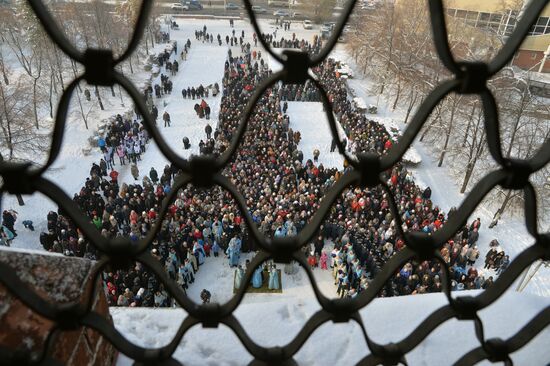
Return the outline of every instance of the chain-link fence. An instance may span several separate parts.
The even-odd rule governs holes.
[[[198,324],[211,328],[224,324],[231,328],[254,359],[253,364],[295,364],[293,357],[316,329],[326,322],[357,322],[361,328],[370,353],[360,361],[360,365],[407,363],[406,354],[427,338],[434,329],[451,318],[474,321],[479,346],[461,357],[456,364],[473,364],[484,359],[512,364],[510,355],[525,345],[550,323],[550,306],[542,311],[509,339],[485,339],[483,324],[477,312],[496,301],[531,263],[539,259],[550,260],[550,233],[539,233],[537,226],[537,201],[534,187],[529,181],[530,175],[544,167],[550,160],[550,142],[546,142],[530,160],[507,159],[502,153],[496,102],[486,82],[509,62],[548,1],[533,0],[525,10],[512,35],[491,62],[456,62],[449,47],[442,0],[429,0],[433,37],[440,60],[455,77],[438,85],[424,101],[400,139],[385,156],[366,154],[349,156],[337,132],[337,126],[327,94],[320,82],[309,74],[310,69],[325,60],[335,45],[354,8],[355,0],[349,1],[332,35],[320,53],[312,57],[303,52],[285,51],[282,56],[275,53],[260,36],[260,41],[270,55],[284,65],[283,69],[262,82],[250,99],[229,147],[219,158],[200,156],[186,160],[178,156],[163,139],[144,102],[142,95],[130,81],[114,68],[135,50],[143,35],[153,1],[144,0],[127,50],[115,60],[110,50],[90,49],[80,53],[67,39],[41,0],[29,0],[30,5],[51,38],[64,53],[85,67],[85,72],[68,86],[59,103],[49,158],[43,167],[35,169],[28,164],[0,162],[0,174],[4,181],[1,193],[20,194],[43,193],[61,207],[102,255],[93,270],[96,286],[102,282],[96,280],[106,267],[123,268],[133,261],[140,262],[157,276],[174,299],[188,314],[170,344],[156,349],[142,348],[126,340],[106,319],[91,311],[92,297],[87,295],[87,306],[79,303],[61,305],[49,303],[27,288],[10,267],[0,264],[0,282],[36,313],[55,322],[41,354],[23,353],[0,348],[1,359],[11,364],[38,363],[57,364],[50,356],[55,345],[55,332],[70,330],[83,326],[97,330],[121,352],[139,363],[180,364],[172,356],[188,329]],[[223,305],[215,304],[197,305],[190,300],[147,249],[160,228],[162,220],[158,220],[147,236],[135,244],[127,238],[108,239],[102,236],[80,211],[75,204],[56,184],[44,177],[44,173],[58,157],[63,138],[70,98],[81,79],[92,85],[111,86],[118,83],[132,98],[138,111],[143,115],[145,127],[165,156],[183,172],[176,181],[160,212],[163,218],[179,189],[191,183],[196,187],[207,188],[217,185],[229,192],[245,217],[246,226],[252,237],[261,249],[252,261],[241,283],[249,283],[256,268],[269,259],[284,263],[296,260],[305,270],[322,309],[310,318],[296,337],[284,347],[263,348],[253,341],[233,314],[245,295],[246,286],[241,286],[231,301]],[[322,294],[300,248],[308,244],[328,213],[331,206],[346,188],[355,185],[368,189],[380,185],[389,194],[389,189],[379,175],[398,163],[417,135],[434,107],[450,92],[479,95],[484,107],[484,124],[490,154],[501,167],[480,180],[455,213],[441,229],[431,235],[418,232],[404,233],[394,197],[388,194],[392,214],[399,234],[407,246],[389,259],[367,289],[353,299],[329,299]],[[229,179],[220,172],[236,153],[257,102],[266,90],[280,80],[286,83],[303,83],[308,79],[319,88],[332,134],[340,152],[352,166],[326,194],[318,210],[304,229],[295,237],[268,239],[261,234],[252,219],[243,196]],[[524,190],[526,229],[535,239],[535,244],[520,253],[493,285],[477,296],[452,297],[449,270],[438,249],[460,229],[484,197],[497,185],[507,189]],[[442,281],[448,304],[429,315],[413,332],[397,343],[377,344],[368,335],[358,311],[370,303],[393,275],[405,262],[415,259],[440,262],[442,269]],[[249,0],[243,0],[252,24],[258,36],[262,33]]]

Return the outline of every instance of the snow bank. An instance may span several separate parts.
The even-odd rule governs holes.
[[[250,303],[248,299],[256,297],[249,294],[235,312],[249,335],[262,346],[283,346],[295,336],[312,313],[319,308],[315,299],[288,299],[284,302],[264,301],[260,303]],[[447,303],[444,294],[421,295],[376,299],[360,312],[368,333],[377,342],[386,343],[399,341],[406,336],[432,312]],[[355,323],[340,324],[326,323],[314,332],[295,357],[300,365],[355,365],[368,351],[360,329]],[[194,327],[184,337],[175,354],[176,359],[188,365],[243,365],[251,361],[251,357],[229,328],[222,326],[215,330]],[[187,313],[180,309],[146,309],[110,308],[116,328],[128,339],[142,346],[159,347],[169,343]],[[479,345],[475,336],[473,322],[452,319],[440,326],[414,350],[406,356],[410,365],[449,365],[458,360],[463,354]],[[537,296],[514,293],[507,293],[495,304],[480,312],[485,329],[485,338],[499,337],[506,339],[515,333],[540,310],[547,306],[548,302]],[[544,365],[550,358],[550,350],[547,346],[550,341],[550,329],[546,329],[523,349],[513,354],[512,359],[517,365]],[[118,365],[130,365],[129,359],[121,355]],[[523,309],[515,312],[510,317],[510,309]],[[273,299],[278,295],[272,294]]]

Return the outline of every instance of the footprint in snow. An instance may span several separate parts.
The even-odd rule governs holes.
[[[282,305],[281,307],[277,312],[281,317],[284,321],[285,320],[289,319],[290,315],[290,313],[287,305]]]

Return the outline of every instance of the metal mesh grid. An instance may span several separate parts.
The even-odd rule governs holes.
[[[8,265],[0,264],[0,282],[35,312],[55,322],[40,354],[24,353],[0,348],[1,362],[58,364],[49,356],[54,346],[57,332],[76,329],[81,326],[89,327],[99,332],[121,352],[140,363],[179,364],[172,356],[186,332],[197,323],[212,329],[223,323],[231,329],[254,358],[251,364],[295,364],[293,357],[316,329],[326,322],[345,322],[353,320],[359,324],[370,353],[360,361],[360,365],[407,363],[405,355],[427,338],[434,329],[451,318],[474,321],[479,346],[461,357],[456,364],[473,364],[485,359],[512,364],[510,354],[524,346],[550,323],[550,307],[545,308],[509,339],[486,339],[478,311],[494,303],[529,265],[539,259],[550,260],[550,233],[539,233],[537,226],[537,204],[535,190],[529,180],[530,175],[544,167],[550,160],[550,141],[546,142],[530,160],[506,159],[502,153],[496,100],[486,85],[487,80],[507,64],[548,2],[544,0],[532,0],[513,33],[494,59],[488,63],[455,61],[449,48],[442,0],[429,0],[432,33],[440,60],[455,77],[438,85],[421,105],[401,138],[385,156],[366,154],[350,157],[339,139],[331,104],[322,85],[309,73],[309,69],[323,62],[334,47],[357,1],[349,1],[332,35],[323,49],[313,57],[299,51],[285,51],[282,56],[275,53],[261,36],[260,41],[269,54],[284,65],[283,70],[272,75],[261,83],[250,99],[229,147],[218,159],[202,156],[186,160],[178,156],[165,142],[148,111],[141,95],[132,83],[114,68],[135,50],[142,36],[153,2],[144,0],[127,50],[116,60],[110,50],[89,49],[81,53],[68,41],[41,0],[29,0],[30,5],[51,38],[66,55],[85,66],[85,72],[71,83],[60,100],[55,122],[52,145],[47,163],[39,169],[31,169],[29,164],[0,162],[0,174],[5,181],[0,193],[20,194],[43,193],[59,205],[103,256],[92,271],[95,287],[99,286],[98,278],[105,267],[124,268],[130,261],[139,261],[157,276],[174,299],[188,314],[170,344],[156,349],[148,349],[137,346],[125,339],[106,319],[91,311],[93,287],[83,303],[63,304],[49,303],[27,288]],[[285,263],[295,259],[305,270],[322,309],[310,318],[296,337],[284,347],[263,348],[253,341],[233,314],[244,297],[246,287],[242,286],[227,304],[197,305],[190,300],[146,249],[160,229],[160,219],[145,238],[133,245],[128,238],[106,239],[100,235],[68,196],[54,183],[43,176],[60,152],[70,98],[77,84],[82,79],[92,85],[109,86],[119,83],[132,98],[144,119],[144,126],[167,158],[184,172],[176,181],[160,212],[163,218],[178,190],[190,183],[197,187],[208,188],[217,185],[229,192],[244,216],[247,228],[261,250],[254,258],[242,282],[249,283],[254,269],[267,259]],[[329,299],[320,292],[300,248],[312,239],[332,205],[346,188],[353,185],[370,188],[380,185],[387,193],[391,192],[379,175],[398,163],[437,104],[450,92],[479,95],[484,107],[484,126],[491,155],[501,167],[480,180],[443,228],[432,235],[417,232],[404,233],[394,197],[388,194],[392,214],[397,223],[398,233],[407,246],[388,261],[367,289],[354,299]],[[331,130],[339,151],[352,166],[326,194],[318,210],[304,229],[295,237],[268,239],[260,233],[246,207],[245,198],[221,171],[236,153],[256,104],[266,90],[280,80],[286,83],[303,83],[308,79],[319,89]],[[490,288],[477,296],[451,297],[449,268],[437,250],[460,229],[484,197],[497,185],[507,189],[524,190],[526,228],[536,242],[520,254]],[[371,302],[399,267],[412,258],[437,261],[443,267],[442,284],[449,303],[430,315],[409,335],[397,343],[377,344],[368,335],[358,311]],[[243,0],[255,31],[261,34],[250,0]]]

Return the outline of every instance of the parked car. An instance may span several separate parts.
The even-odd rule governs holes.
[[[333,23],[329,22],[326,22],[322,24],[321,29],[321,33],[326,32],[330,33],[333,29]]]
[[[284,10],[276,10],[273,14],[274,16],[281,17],[289,17],[290,15],[288,11]]]
[[[336,28],[337,23],[335,22],[326,22],[325,24],[331,27],[332,30]]]
[[[192,0],[190,1],[185,1],[183,4],[183,5],[188,7],[188,10],[201,10],[203,9],[203,5],[198,1],[196,0]]]
[[[266,13],[266,9],[265,9],[260,6],[255,5],[251,7],[253,8],[252,9],[255,13],[260,14]]]
[[[225,7],[226,10],[238,10],[239,8],[239,6],[233,3],[227,3]]]
[[[312,29],[312,22],[309,20],[304,20],[303,23],[303,28],[306,29]]]
[[[345,76],[349,78],[353,78],[353,71],[349,65],[343,62],[337,62],[335,71],[339,73],[341,76]]]
[[[330,38],[330,36],[333,30],[333,26],[332,23],[330,23],[326,22],[328,23],[323,23],[320,29],[322,39],[326,39]]]
[[[182,11],[189,10],[189,7],[185,6],[180,3],[174,3],[172,4],[171,5],[171,10],[182,12]]]
[[[304,19],[304,15],[300,12],[293,12],[291,16],[292,18],[297,19]]]

